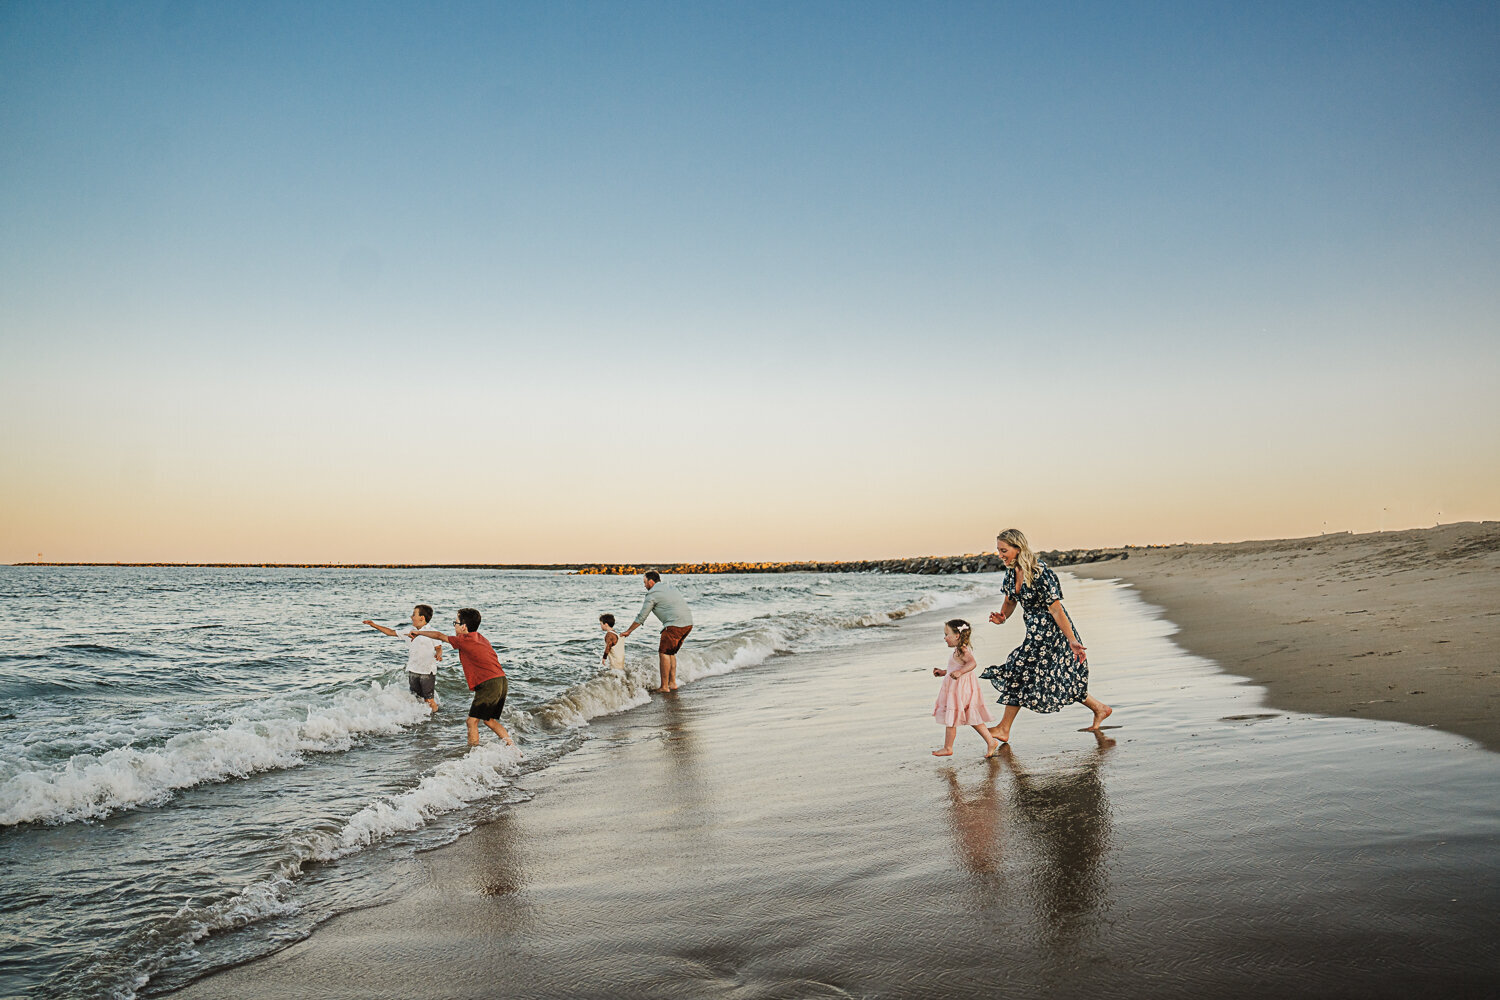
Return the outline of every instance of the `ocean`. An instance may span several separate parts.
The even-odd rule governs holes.
[[[401,884],[423,850],[452,840],[507,808],[527,808],[516,777],[547,766],[589,739],[589,720],[643,705],[657,679],[654,620],[628,639],[624,678],[601,672],[598,614],[611,611],[626,626],[646,593],[639,578],[522,571],[55,567],[0,567],[0,594],[13,624],[0,635],[0,887],[0,996],[147,997],[302,938],[331,915],[372,904]],[[676,577],[697,621],[678,663],[683,683],[795,654],[881,640],[882,632],[907,615],[973,602],[999,592],[998,575],[950,576],[777,574]],[[405,644],[360,624],[365,617],[398,628],[416,603],[432,604],[442,628],[461,605],[477,607],[510,678],[505,722],[524,750],[523,757],[499,745],[486,730],[477,750],[465,747],[466,686],[451,649],[438,673],[435,717],[406,689]]]

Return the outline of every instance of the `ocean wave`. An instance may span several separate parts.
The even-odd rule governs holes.
[[[72,757],[63,766],[17,773],[0,784],[0,827],[35,822],[54,824],[102,818],[122,809],[161,804],[183,789],[303,764],[306,754],[347,750],[359,735],[392,733],[427,720],[430,712],[405,689],[372,682],[370,688],[337,693],[327,704],[309,706],[302,718],[241,719],[221,728],[178,734],[153,751],[127,747]]]
[[[358,812],[335,834],[313,846],[309,859],[321,861],[334,860],[398,833],[418,829],[439,815],[456,810],[479,799],[488,797],[509,784],[519,769],[522,758],[518,750],[499,743],[484,743],[459,758],[442,763],[410,790],[378,799]]]
[[[443,762],[408,791],[380,797],[350,817],[337,831],[308,831],[288,839],[292,849],[267,875],[220,899],[202,904],[187,904],[149,930],[137,944],[146,953],[134,961],[129,982],[114,995],[129,1000],[157,974],[211,934],[239,929],[265,920],[294,915],[302,908],[291,896],[308,863],[325,863],[346,857],[397,834],[420,829],[441,816],[491,796],[512,783],[523,759],[518,751],[497,743],[485,743],[457,758]]]
[[[799,644],[814,638],[817,633],[884,626],[923,612],[964,605],[999,593],[999,585],[970,584],[959,590],[929,593],[896,608],[847,617],[826,619],[801,614],[765,615],[752,620],[756,623],[745,630],[701,644],[689,644],[679,656],[678,677],[684,683],[759,664],[776,655],[793,652]],[[507,713],[506,724],[519,732],[580,727],[593,718],[616,714],[649,702],[651,690],[660,682],[655,657],[628,664],[624,672],[603,671],[530,710]]]

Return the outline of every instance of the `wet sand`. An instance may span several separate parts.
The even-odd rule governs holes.
[[[1277,714],[1262,707],[1260,693],[1170,643],[1171,627],[1120,585],[1074,581],[1067,603],[1092,646],[1094,692],[1116,705],[1118,728],[1101,737],[1079,732],[1089,713],[1020,717],[1011,748],[991,762],[973,731],[960,733],[954,758],[931,758],[943,732],[928,715],[938,684],[929,669],[944,660],[938,614],[911,619],[845,652],[790,656],[692,685],[676,696],[594,724],[583,747],[523,782],[535,797],[449,846],[418,856],[421,874],[390,902],[336,918],[283,952],[192,984],[179,997],[1014,997],[1482,996],[1500,987],[1493,942],[1500,931],[1500,758],[1439,732],[1385,723]],[[977,643],[981,664],[1002,658],[1020,632],[983,624]],[[959,609],[976,624],[988,608]]]
[[[1068,567],[1076,576],[1125,580],[1181,627],[1176,642],[1265,688],[1272,706],[1295,711],[1391,720],[1444,729],[1500,752],[1500,522],[1488,521],[1406,531],[1133,550],[1127,561]]]

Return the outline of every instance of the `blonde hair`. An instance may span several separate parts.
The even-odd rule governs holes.
[[[955,649],[958,654],[971,647],[972,630],[969,623],[962,619],[951,619],[944,624],[959,636],[959,642]]]
[[[1019,529],[1009,528],[999,533],[996,541],[1005,543],[1019,551],[1014,566],[1016,577],[1016,593],[1039,576],[1039,560],[1033,552],[1025,535]]]

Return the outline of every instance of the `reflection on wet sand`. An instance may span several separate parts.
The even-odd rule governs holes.
[[[1037,773],[1023,764],[1009,744],[1003,745],[982,780],[967,789],[961,785],[953,768],[945,772],[949,787],[949,824],[963,868],[978,880],[980,890],[998,890],[1006,868],[1025,873],[1024,896],[1029,899],[1040,926],[1065,934],[1107,908],[1109,900],[1107,856],[1111,848],[1110,806],[1099,771],[1115,740],[1096,732],[1097,745],[1086,757],[1062,770]],[[1000,770],[1007,771],[1012,778],[1008,796],[995,787]]]

